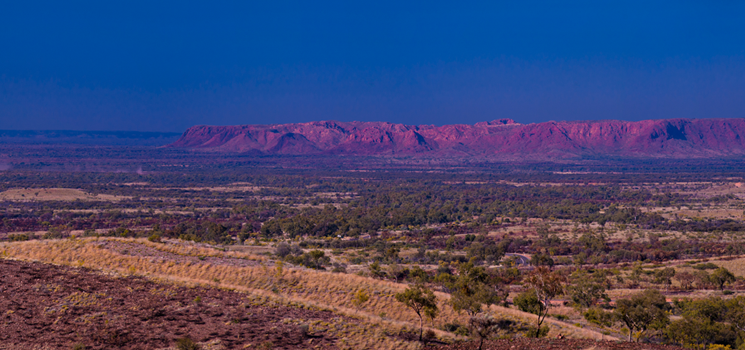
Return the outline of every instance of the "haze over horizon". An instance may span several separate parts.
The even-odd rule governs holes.
[[[745,118],[745,3],[649,2],[606,2],[575,1],[561,4],[539,1],[454,5],[438,2],[349,4],[342,2],[311,3],[277,1],[270,4],[162,2],[69,3],[30,2],[3,4],[0,15],[0,111],[0,130],[120,130],[180,132],[193,125],[223,125],[291,123],[325,120],[352,121],[383,121],[408,124],[467,124],[503,118],[526,124],[556,120],[628,120],[680,118]]]

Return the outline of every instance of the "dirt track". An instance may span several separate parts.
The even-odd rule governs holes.
[[[156,283],[137,277],[115,278],[87,270],[7,260],[0,261],[0,349],[70,349],[78,343],[89,349],[160,349],[174,346],[177,339],[187,336],[199,342],[211,342],[214,349],[239,349],[251,344],[253,348],[291,349],[336,348],[332,337],[323,333],[305,334],[303,323],[328,320],[339,316],[331,312],[289,307],[251,298],[244,294],[216,289],[187,287]]]

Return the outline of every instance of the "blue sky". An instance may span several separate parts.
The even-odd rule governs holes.
[[[562,120],[745,117],[745,2],[631,1],[391,2],[286,2],[280,1],[244,2],[132,1],[63,2],[7,1],[0,3],[0,129],[181,131],[195,124],[215,125],[300,122],[316,120],[359,120],[438,125],[510,118],[522,123]]]

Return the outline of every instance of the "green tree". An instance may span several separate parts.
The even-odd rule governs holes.
[[[535,293],[531,290],[526,290],[519,294],[513,299],[513,303],[517,306],[519,310],[530,313],[538,315],[542,312],[543,308],[542,304],[538,299]]]
[[[496,304],[504,300],[507,294],[502,287],[501,279],[496,276],[488,274],[485,268],[474,266],[475,258],[472,258],[470,262],[458,265],[458,276],[446,280],[446,288],[452,291],[451,296],[450,303],[455,311],[459,312],[464,311],[470,316],[471,334],[479,337],[483,345],[484,337],[492,332],[492,327],[496,327],[496,321],[484,316],[478,316],[482,311],[482,306]]]
[[[538,317],[537,321],[536,334],[540,334],[541,326],[547,315],[551,304],[551,300],[557,296],[563,294],[564,290],[565,277],[557,271],[550,271],[547,267],[540,266],[531,272],[525,279],[524,284],[530,292],[534,294],[539,303],[536,314]]]
[[[622,322],[629,329],[628,340],[631,341],[633,332],[638,331],[637,341],[648,329],[663,329],[669,322],[669,318],[666,312],[668,305],[664,296],[658,290],[648,289],[634,295],[628,299],[619,299],[614,313],[618,320]]]
[[[566,290],[567,294],[575,304],[581,309],[589,308],[594,305],[600,300],[609,300],[605,290],[610,284],[604,276],[589,273],[585,270],[576,270],[570,277],[571,284],[567,285]]]
[[[374,277],[380,278],[384,278],[388,276],[387,275],[385,271],[383,271],[379,263],[377,262],[378,261],[374,262],[368,266],[370,274]]]
[[[534,266],[544,266],[553,267],[555,264],[554,260],[553,260],[549,254],[545,253],[539,253],[535,254],[531,257],[530,264]]]
[[[730,271],[723,267],[719,267],[709,275],[709,278],[712,283],[717,286],[720,290],[724,290],[724,285],[735,281],[735,276]]]
[[[410,270],[409,276],[417,283],[425,283],[430,282],[431,278],[429,274],[420,267],[418,266],[413,266]]]
[[[694,346],[706,349],[710,344],[735,345],[737,337],[737,331],[733,324],[728,324],[727,321],[730,321],[728,310],[730,306],[740,307],[741,305],[722,300],[721,298],[712,297],[704,299],[676,301],[676,305],[681,311],[682,318],[672,322],[667,329],[666,334],[669,339],[685,346]]]
[[[423,317],[426,316],[433,319],[438,315],[439,311],[436,301],[436,297],[432,291],[423,285],[415,285],[415,286],[408,288],[403,292],[395,294],[396,300],[402,303],[406,306],[414,311],[420,319],[420,331],[419,340],[422,341],[423,327]]]
[[[499,303],[506,297],[506,293],[500,288],[501,286],[497,277],[489,275],[483,267],[474,266],[473,261],[458,265],[459,275],[455,278],[445,284],[448,289],[452,290],[450,302],[454,310],[458,312],[465,311],[471,318],[482,311],[482,305],[490,305]]]
[[[675,278],[680,284],[682,289],[684,290],[688,290],[692,289],[693,284],[696,278],[693,274],[687,271],[681,271],[683,272],[676,273]]]
[[[260,231],[263,236],[269,237],[273,236],[282,235],[283,233],[279,220],[271,219],[264,223],[261,228]]]
[[[725,316],[726,320],[732,324],[735,328],[742,332],[745,332],[745,296],[738,296],[733,298],[726,301],[726,311]]]
[[[675,269],[669,267],[667,268],[661,269],[656,271],[654,276],[655,276],[654,282],[659,284],[663,284],[668,288],[672,283],[672,279],[675,275],[676,273]]]
[[[482,349],[484,340],[501,329],[507,328],[511,326],[511,322],[507,320],[503,320],[497,319],[489,315],[479,315],[470,318],[469,323],[473,332],[479,339],[479,345],[478,350]]]
[[[470,244],[468,248],[466,248],[467,257],[469,260],[475,258],[474,262],[478,262],[485,261],[488,263],[494,263],[499,261],[504,255],[504,247],[497,245],[493,240],[486,240],[482,242],[474,242]]]

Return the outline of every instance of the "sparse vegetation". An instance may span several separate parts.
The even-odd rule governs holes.
[[[519,175],[473,168],[471,172],[411,172],[403,170],[353,172],[259,169],[252,172],[186,170],[178,174],[167,171],[145,175],[13,172],[0,173],[0,202],[0,257],[95,269],[125,276],[233,290],[276,303],[323,309],[357,320],[359,325],[338,323],[318,324],[304,320],[287,320],[309,341],[325,331],[337,335],[339,348],[418,348],[417,340],[431,344],[474,338],[480,347],[496,337],[579,337],[673,343],[685,346],[740,346],[745,332],[730,311],[745,291],[745,225],[742,200],[745,194],[729,180],[711,180],[711,173],[688,172],[674,179],[664,174],[555,174],[532,168]],[[204,295],[195,295],[184,302],[191,307],[208,307],[212,301]],[[232,314],[227,324],[242,324],[245,320]],[[252,347],[282,347],[268,342],[255,342]],[[46,191],[41,189],[72,188],[77,191]]]
[[[419,341],[422,341],[422,337],[424,326],[424,318],[425,316],[433,320],[437,317],[439,311],[434,293],[429,289],[422,285],[415,285],[395,295],[396,300],[402,303],[407,307],[413,310],[420,319],[420,324]]]
[[[201,346],[188,337],[185,337],[178,339],[176,343],[176,349],[179,350],[200,350]]]
[[[621,299],[617,301],[617,308],[613,311],[618,320],[626,326],[628,330],[628,340],[632,341],[632,336],[635,331],[637,340],[643,337],[648,330],[660,330],[667,326],[669,322],[669,318],[666,312],[668,305],[663,295],[658,290],[645,290],[634,295],[628,299]]]

